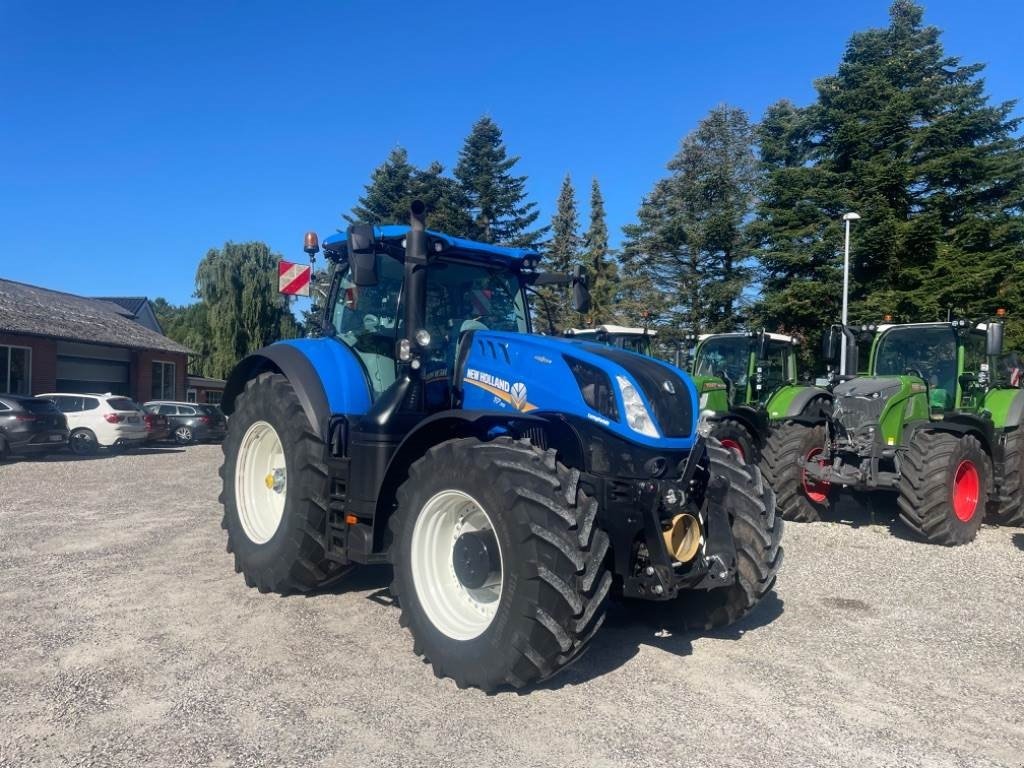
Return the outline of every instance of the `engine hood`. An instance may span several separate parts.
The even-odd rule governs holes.
[[[464,338],[456,375],[456,384],[462,393],[464,408],[496,409],[526,412],[549,412],[576,416],[598,423],[622,437],[645,445],[679,449],[691,447],[696,438],[697,394],[692,381],[684,372],[664,362],[601,344],[550,337],[477,329]],[[617,418],[589,406],[570,367],[570,361],[579,361],[604,373],[608,378],[617,406]],[[620,377],[636,389],[655,424],[659,437],[653,438],[630,429],[624,418],[625,409],[618,381]]]
[[[837,385],[833,390],[834,398],[833,417],[848,430],[858,430],[879,424],[888,401],[901,390],[901,380],[893,377],[861,377]]]

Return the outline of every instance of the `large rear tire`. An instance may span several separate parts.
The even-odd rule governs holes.
[[[811,426],[789,420],[772,429],[763,451],[760,464],[764,477],[776,494],[779,512],[784,519],[799,522],[816,522],[821,520],[822,514],[828,511],[830,489],[827,483],[816,483],[809,481],[801,465],[804,460],[812,458],[822,451],[826,439],[823,425]]]
[[[395,570],[392,589],[401,606],[400,621],[413,635],[414,652],[430,662],[437,677],[452,677],[459,687],[474,686],[490,692],[503,687],[521,688],[549,677],[577,658],[603,622],[612,577],[608,568],[609,536],[595,524],[597,504],[578,487],[579,473],[557,462],[555,451],[538,449],[527,441],[501,437],[487,443],[471,438],[451,440],[435,446],[411,466],[408,479],[398,488],[398,508],[390,522],[394,539],[389,553]]]
[[[684,601],[687,624],[694,628],[708,630],[726,626],[743,618],[772,590],[783,559],[782,537],[784,522],[776,513],[775,493],[764,482],[759,468],[752,465],[741,465],[734,454],[713,440],[708,440],[708,449],[711,477],[721,476],[729,480],[730,486],[724,502],[732,522],[732,530],[737,552],[737,574],[733,584],[704,592],[685,593],[680,599]]]
[[[970,435],[957,436],[952,434],[921,429],[914,433],[902,458],[898,505],[900,517],[914,532],[929,542],[950,546],[966,544],[975,538],[984,518],[987,497],[992,484],[991,462],[978,440]]]
[[[325,524],[329,494],[327,470],[324,461],[324,445],[312,428],[290,382],[280,373],[264,373],[247,383],[244,392],[238,396],[222,447],[224,462],[221,468],[223,516],[222,525],[228,532],[227,551],[234,554],[235,571],[243,573],[247,585],[263,592],[292,593],[310,591],[334,576],[342,566],[326,557]]]
[[[1000,525],[1024,527],[1024,425],[1006,434],[1004,448],[1004,473],[1000,495],[1003,501],[993,504],[992,521]]]

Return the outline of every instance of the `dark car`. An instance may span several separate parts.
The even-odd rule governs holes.
[[[67,446],[69,435],[66,418],[51,401],[42,399],[12,395],[0,395],[0,461],[10,455],[22,455],[57,450]]]
[[[161,401],[149,401],[142,406],[146,412],[167,417],[174,440],[180,444],[188,444],[196,442],[222,440],[226,433],[227,419],[217,406],[183,402]]]
[[[147,442],[155,442],[167,439],[171,434],[171,429],[169,420],[167,416],[156,413],[149,412],[142,408],[142,417],[147,429]]]

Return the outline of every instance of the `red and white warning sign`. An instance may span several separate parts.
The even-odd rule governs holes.
[[[279,264],[279,292],[286,295],[303,296],[310,296],[311,266],[293,263],[282,260]]]

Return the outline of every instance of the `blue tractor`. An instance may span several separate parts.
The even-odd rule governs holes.
[[[602,624],[609,595],[674,602],[692,627],[714,628],[738,620],[772,589],[782,558],[782,521],[756,467],[744,467],[716,442],[698,434],[698,396],[688,375],[665,363],[606,345],[533,335],[527,294],[534,285],[571,283],[578,310],[589,302],[584,278],[542,273],[537,252],[474,242],[427,230],[417,201],[408,227],[356,225],[322,244],[333,271],[323,319],[323,337],[276,343],[244,359],[229,377],[222,406],[231,417],[223,449],[223,523],[237,570],[260,592],[305,593],[336,579],[354,564],[391,562],[401,624],[411,631],[415,652],[428,659],[437,675],[486,690],[527,686],[547,678],[577,658]]]

